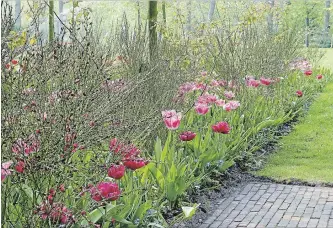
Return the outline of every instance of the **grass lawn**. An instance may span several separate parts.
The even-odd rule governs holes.
[[[331,69],[333,72],[333,48],[328,48],[324,50],[326,51],[324,52],[326,52],[323,58],[321,59],[320,64],[321,66]]]
[[[269,157],[267,164],[264,168],[256,173],[257,175],[266,176],[279,180],[287,180],[292,178],[312,182],[328,182],[333,183],[333,84],[332,82],[326,86],[323,92],[315,101],[311,106],[307,116],[302,119],[298,125],[294,129],[292,133],[281,139],[280,145],[280,149]],[[322,66],[329,68],[333,70],[333,49],[329,49],[321,62]]]

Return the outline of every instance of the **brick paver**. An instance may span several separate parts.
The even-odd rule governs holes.
[[[218,227],[222,228],[233,227],[260,227],[264,228],[285,227],[305,227],[328,228],[333,228],[333,188],[323,187],[292,186],[288,185],[269,183],[249,183],[242,189],[227,198],[221,200],[219,206],[215,211],[199,228],[211,228]]]

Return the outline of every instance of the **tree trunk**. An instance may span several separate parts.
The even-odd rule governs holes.
[[[165,1],[162,2],[162,6],[163,20],[165,26],[166,24],[166,8]]]
[[[149,35],[149,45],[150,57],[152,58],[155,53],[156,55],[155,51],[157,42],[157,33],[156,29],[157,23],[157,1],[149,1],[149,8],[148,17]]]
[[[210,2],[210,6],[208,14],[208,20],[210,23],[213,19],[215,9],[216,5],[216,0],[211,0]]]
[[[138,26],[139,34],[141,30],[141,14],[140,7],[140,3],[141,2],[137,1],[137,14]]]
[[[63,22],[64,22],[62,14],[63,12],[63,4],[64,6],[63,0],[59,0],[59,15],[60,20],[58,20],[57,23],[57,30],[58,34],[60,34],[62,30],[63,25],[62,24],[60,21],[61,20]]]
[[[49,0],[49,42],[52,42],[54,39],[54,0]]]
[[[272,34],[273,32],[274,25],[273,18],[273,14],[272,9],[274,6],[274,0],[267,0],[267,2],[270,6],[270,11],[267,17],[267,21],[269,34]]]
[[[330,12],[329,10],[331,2],[330,0],[326,0],[326,7],[327,11],[326,9],[325,13],[324,27],[325,35],[329,36],[327,35],[329,35],[330,25]]]
[[[186,29],[189,33],[192,29],[191,25],[192,13],[191,15],[192,10],[191,7],[192,9],[191,4],[191,0],[189,0],[187,3],[186,8],[187,6],[187,13],[188,11],[187,16],[187,24]]]
[[[16,19],[15,23],[15,27],[18,29],[22,28],[21,27],[21,0],[16,0],[15,5],[15,19]]]
[[[310,27],[309,19],[309,15],[307,12],[306,18],[306,22],[305,20],[306,24],[306,32],[305,43],[306,47],[309,47],[309,41],[310,43],[309,38],[309,25]]]

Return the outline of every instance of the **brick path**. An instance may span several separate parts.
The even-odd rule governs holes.
[[[333,228],[333,188],[321,187],[317,187],[297,186],[267,183],[250,183],[229,197],[225,198],[218,202],[218,206],[212,216],[207,219],[199,228],[210,228],[219,227],[223,228],[232,227],[261,227],[265,228],[274,227],[306,227]]]

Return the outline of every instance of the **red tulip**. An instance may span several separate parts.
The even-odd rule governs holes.
[[[202,115],[206,115],[204,114],[208,113],[209,109],[209,106],[205,104],[199,103],[198,102],[195,106],[195,111],[196,109],[197,114]]]
[[[168,129],[173,130],[177,129],[179,127],[182,116],[180,112],[178,113],[174,110],[165,110],[167,111],[162,111],[162,116],[165,124]]]
[[[260,78],[260,82],[262,85],[266,85],[267,86],[271,84],[271,80],[270,79],[262,78],[264,77]]]
[[[14,65],[15,65],[19,62],[18,61],[14,59],[10,62]]]
[[[142,159],[138,158],[136,159],[129,159],[124,161],[123,164],[128,168],[132,170],[135,170],[145,166],[145,165],[149,162]]]
[[[23,161],[19,161],[15,166],[15,170],[20,173],[23,173],[24,172],[25,164]]]
[[[125,172],[125,166],[123,165],[111,165],[109,169],[108,170],[108,176],[113,178],[116,179],[120,179],[124,176]]]
[[[118,184],[111,182],[102,182],[95,186],[90,189],[90,191],[91,197],[96,201],[101,201],[102,199],[114,201],[118,199],[119,198],[121,193],[119,188]]]
[[[307,70],[303,73],[307,76],[308,76],[312,75],[312,70]]]
[[[317,78],[319,80],[321,80],[323,77],[323,75],[317,75],[316,79]]]
[[[187,132],[182,132],[179,136],[180,140],[185,141],[189,141],[193,140],[196,136],[196,133],[189,131],[185,131]]]
[[[302,97],[303,96],[303,92],[301,90],[297,90],[299,91],[296,91],[296,95],[299,97]]]
[[[230,128],[227,122],[218,122],[218,123],[212,126],[212,130],[217,133],[228,134],[229,134]]]
[[[8,62],[5,66],[5,68],[9,70],[11,67],[11,66]]]

